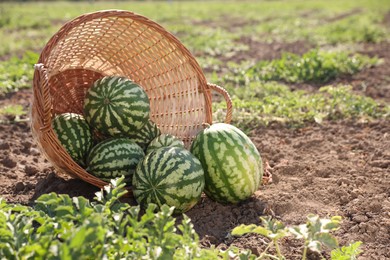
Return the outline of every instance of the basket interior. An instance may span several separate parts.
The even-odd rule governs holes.
[[[167,32],[159,25],[143,17],[127,12],[94,16],[83,16],[68,23],[50,40],[41,54],[40,63],[44,64],[47,69],[48,83],[52,107],[52,116],[59,113],[70,112],[81,113],[85,94],[87,90],[95,80],[107,75],[125,76],[140,84],[148,94],[151,106],[151,118],[160,128],[163,133],[169,133],[177,136],[183,140],[187,145],[201,128],[203,123],[210,121],[211,116],[208,110],[208,99],[204,96],[209,94],[205,89],[207,82],[198,64],[186,48],[172,35]]]

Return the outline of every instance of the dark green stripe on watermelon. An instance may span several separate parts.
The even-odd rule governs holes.
[[[123,175],[125,178],[126,182],[131,183],[131,179],[135,171],[137,164],[143,159],[144,155],[142,148],[132,141],[126,138],[111,138],[100,143],[93,147],[88,157],[87,164],[87,171],[93,175],[103,180],[108,181],[111,179],[119,177]]]
[[[211,126],[203,130],[197,135],[192,144],[190,150],[201,162],[205,172],[205,193],[212,199],[222,203],[235,203],[247,199],[257,190],[262,178],[263,173],[262,162],[260,155],[255,146],[247,136],[239,129],[231,125],[219,123]]]
[[[124,77],[112,76],[108,76],[96,81],[87,92],[84,102],[84,114],[87,121],[90,125],[100,133],[104,135],[118,137],[134,134],[138,131],[148,122],[150,110],[150,106],[149,99],[145,91],[139,85]]]
[[[75,162],[84,167],[86,163],[86,158],[93,144],[93,140],[91,131],[89,126],[82,115],[77,114],[73,113],[65,113],[56,116],[52,122],[52,127],[60,142],[65,149]]]
[[[152,121],[148,119],[148,122],[138,131],[136,133],[129,136],[129,139],[135,142],[145,150],[149,145],[152,140],[161,135],[161,132],[157,125]]]
[[[164,147],[177,147],[184,148],[184,143],[182,140],[175,136],[168,134],[161,134],[161,135],[152,140],[149,145],[147,149],[146,154],[150,153],[151,152],[156,149]]]
[[[202,192],[205,184],[204,176],[204,172],[198,159],[194,157],[191,153],[183,148],[175,147],[166,147],[157,149],[146,155],[144,159],[137,167],[136,172],[133,177],[133,193],[135,198],[140,205],[145,208],[150,203],[154,203],[161,207],[164,204],[175,207],[175,213],[185,212],[194,206],[200,198]]]

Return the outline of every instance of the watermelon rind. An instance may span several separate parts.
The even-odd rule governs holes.
[[[96,81],[87,91],[84,101],[83,110],[85,118],[92,128],[104,136],[120,137],[135,133],[141,129],[149,120],[150,108],[150,103],[146,92],[141,86],[127,78],[118,76],[106,76]]]
[[[199,200],[205,185],[204,172],[201,164],[198,159],[187,150],[179,147],[163,147],[155,150],[145,156],[144,160],[140,162],[133,177],[133,194],[137,202],[145,209],[150,202],[160,207],[165,204],[175,207],[175,212],[180,213],[185,212],[192,208]]]
[[[161,135],[161,132],[157,125],[152,120],[148,120],[148,122],[138,131],[136,133],[129,136],[129,139],[133,141],[146,151],[147,147],[148,147],[152,140]]]
[[[108,182],[112,179],[119,177],[124,176],[127,183],[131,186],[131,180],[137,165],[143,158],[145,154],[141,147],[127,138],[111,138],[101,142],[92,148],[88,156],[86,169],[88,172],[104,181]]]
[[[184,148],[185,146],[183,141],[177,137],[173,135],[169,134],[161,134],[161,135],[157,137],[152,140],[147,148],[146,153],[147,154],[151,152],[156,149],[164,147],[177,147]]]
[[[262,160],[259,152],[248,136],[236,127],[229,124],[222,123],[218,123],[210,126],[198,133],[191,145],[190,150],[200,161],[205,172],[205,192],[207,196],[216,201],[224,204],[233,203],[237,203],[250,197],[258,188],[261,182],[263,174],[263,169]]]
[[[76,163],[83,167],[85,166],[87,156],[89,152],[93,145],[93,141],[91,129],[82,115],[74,113],[64,113],[55,116],[52,121],[52,128],[57,137],[61,144]]]

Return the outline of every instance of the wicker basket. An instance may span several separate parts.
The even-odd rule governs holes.
[[[40,147],[48,159],[58,171],[83,180],[101,188],[107,183],[91,175],[75,163],[59,142],[51,126],[51,120],[57,114],[67,112],[82,113],[82,109],[85,95],[92,82],[107,75],[116,75],[128,77],[141,85],[149,96],[151,108],[150,118],[160,127],[162,133],[167,133],[175,135],[182,139],[188,147],[194,137],[203,127],[204,123],[212,124],[211,95],[211,90],[218,92],[224,97],[227,103],[227,113],[225,122],[230,122],[232,110],[231,100],[227,92],[222,88],[216,85],[208,83],[200,67],[195,59],[180,41],[158,24],[145,17],[128,11],[108,10],[82,15],[68,22],[51,38],[42,51],[38,63],[35,67],[33,86],[34,97],[32,105],[32,132]]]

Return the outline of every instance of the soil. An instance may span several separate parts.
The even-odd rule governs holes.
[[[318,214],[322,218],[338,215],[344,218],[341,227],[335,234],[342,246],[355,241],[362,241],[364,251],[359,259],[390,259],[389,247],[390,243],[390,122],[385,120],[369,122],[339,121],[308,125],[304,128],[292,129],[277,124],[266,127],[260,127],[249,134],[261,154],[268,174],[272,178],[269,183],[262,185],[251,198],[237,205],[223,205],[215,202],[204,196],[198,204],[186,213],[191,219],[204,247],[215,246],[222,249],[232,245],[249,249],[256,254],[263,251],[266,246],[266,240],[258,235],[246,235],[242,237],[233,237],[228,233],[239,224],[259,224],[259,216],[270,215],[289,225],[305,223],[308,213]],[[93,198],[97,188],[80,180],[70,178],[57,173],[53,167],[43,156],[33,139],[27,117],[22,117],[19,122],[9,122],[15,118],[0,118],[0,159],[0,195],[11,203],[33,204],[35,199],[45,193],[54,192]],[[384,60],[382,64],[351,76],[340,77],[330,84],[351,84],[357,92],[369,96],[382,102],[390,102],[390,43],[364,44],[359,52],[372,56],[378,56]],[[268,44],[257,42],[247,37],[240,40],[251,48],[247,51],[238,53],[231,59],[237,62],[247,59],[271,59],[279,57],[283,51],[287,51],[302,54],[312,47],[305,42]],[[19,91],[0,98],[0,107],[10,104],[20,104],[27,108],[31,105],[32,89]],[[282,240],[282,251],[288,259],[299,259],[302,249],[302,242],[289,238]],[[292,88],[310,88],[314,90],[319,86],[293,85]],[[318,254],[310,254],[309,259],[319,259]],[[134,204],[130,197],[127,201]]]

